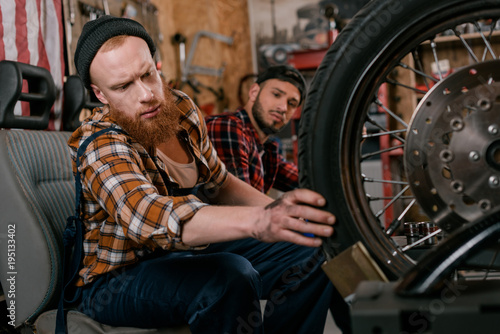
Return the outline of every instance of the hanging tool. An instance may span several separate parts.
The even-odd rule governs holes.
[[[234,39],[231,37],[203,30],[196,33],[192,42],[188,56],[184,67],[181,67],[181,81],[186,82],[188,79],[188,77],[194,74],[199,74],[220,77],[225,69],[224,65],[218,69],[192,65],[193,58],[196,51],[196,48],[201,37],[207,37],[218,40],[229,45],[232,45]]]
[[[182,77],[182,72],[185,66],[186,54],[186,37],[180,33],[176,33],[172,38],[172,43],[178,45],[179,49],[179,68],[180,72],[178,76],[178,77]]]
[[[102,4],[105,16],[106,15],[110,15],[109,5],[108,0],[102,0]]]
[[[81,3],[82,11],[82,13],[84,16],[88,16],[90,21],[94,20],[103,15],[104,13],[104,11],[96,7],[88,5],[88,4]]]

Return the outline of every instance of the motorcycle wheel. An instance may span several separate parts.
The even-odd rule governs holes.
[[[462,87],[472,84],[469,79],[454,79],[444,67],[446,45],[450,43],[467,54],[468,66],[486,65],[485,71],[499,72],[487,63],[498,58],[494,43],[499,41],[497,23],[500,17],[500,0],[454,0],[441,1],[429,0],[375,0],[366,5],[341,32],[325,56],[313,79],[301,117],[299,132],[299,165],[301,186],[315,190],[324,195],[327,200],[327,209],[337,216],[334,236],[324,240],[323,247],[326,254],[333,257],[358,241],[362,242],[390,279],[398,279],[418,261],[418,256],[408,251],[386,233],[388,225],[398,218],[402,222],[419,221],[436,222],[445,234],[470,221],[499,207],[498,190],[492,182],[494,176],[498,175],[498,149],[492,149],[493,164],[485,158],[479,157],[484,173],[489,173],[484,186],[492,191],[484,195],[462,193],[458,205],[447,190],[451,186],[456,194],[460,189],[452,176],[443,174],[456,172],[458,168],[445,161],[443,152],[460,155],[473,153],[453,151],[467,139],[455,139],[455,149],[451,149],[452,130],[442,128],[449,126],[434,122],[430,130],[424,127],[430,120],[424,115],[443,114],[442,110],[422,111],[429,102],[434,86],[446,89],[442,84],[461,86],[456,80],[465,80]],[[419,166],[412,165],[416,148],[432,144],[441,150],[440,158],[432,158],[430,152]],[[466,127],[475,136],[480,130],[466,115],[462,115]],[[481,149],[490,150],[493,144],[498,145],[498,137],[480,143]],[[402,103],[387,97],[410,96],[416,105]],[[461,185],[466,187],[477,181],[466,175]],[[437,143],[431,137],[437,130],[445,132]],[[435,92],[431,102],[437,106],[441,97]],[[439,177],[434,176],[428,167],[439,168]],[[499,110],[493,106],[494,117],[500,117]],[[431,57],[422,57],[424,48]],[[416,174],[409,171],[421,168]],[[368,145],[376,139],[376,146]],[[395,234],[403,233],[400,227]],[[462,95],[451,99],[463,99]],[[491,119],[491,127],[497,124]],[[372,194],[375,185],[377,195]]]

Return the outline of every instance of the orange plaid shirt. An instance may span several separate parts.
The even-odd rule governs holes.
[[[96,138],[89,144],[81,159],[80,169],[83,193],[82,204],[82,218],[85,224],[84,239],[84,257],[78,285],[83,285],[93,281],[97,276],[136,262],[142,257],[160,248],[166,250],[186,250],[191,248],[182,243],[182,225],[191,219],[198,210],[207,204],[194,195],[180,196],[170,195],[164,177],[170,185],[179,186],[169,175],[168,171],[155,152],[149,152],[130,136],[117,132],[111,131]],[[225,166],[219,159],[216,152],[207,136],[207,131],[201,112],[187,95],[178,91],[171,91],[177,98],[177,104],[181,117],[182,130],[196,160],[199,171],[198,184],[204,184],[203,193],[208,199],[227,181],[227,172]],[[93,133],[112,126],[119,127],[110,117],[108,107],[95,109],[92,114],[73,134],[68,142],[73,160],[73,171],[76,172],[76,153],[80,144]]]

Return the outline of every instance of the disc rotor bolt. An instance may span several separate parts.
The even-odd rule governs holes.
[[[498,188],[500,185],[500,180],[498,176],[494,175],[491,175],[489,179],[489,186],[492,188]]]
[[[462,193],[464,190],[464,186],[462,182],[457,180],[451,182],[451,186],[452,190],[456,193]]]
[[[459,131],[463,129],[464,125],[464,123],[462,119],[460,118],[453,118],[450,122],[450,127],[455,131]]]
[[[479,204],[478,202],[480,208],[483,212],[491,210],[491,202],[489,200],[485,199],[481,200],[480,199]]]
[[[470,161],[475,162],[479,161],[480,160],[480,156],[479,152],[475,151],[471,151],[469,154],[469,157]]]
[[[498,135],[499,131],[499,129],[498,125],[494,124],[488,127],[488,132],[492,135]]]

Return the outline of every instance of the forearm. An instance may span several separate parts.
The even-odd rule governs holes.
[[[182,240],[184,244],[191,246],[199,246],[213,243],[222,242],[253,237],[252,233],[253,227],[258,219],[258,208],[254,207],[234,206],[208,206],[199,210],[190,221],[186,222],[182,227]]]
[[[197,211],[191,219],[183,224],[182,237],[183,243],[190,246],[198,246],[206,244],[242,239],[251,237],[264,242],[279,242],[284,241],[317,248],[321,243],[321,237],[329,237],[333,232],[332,225],[336,218],[330,213],[317,208],[324,206],[325,201],[320,195],[309,190],[301,189],[283,195],[277,200],[266,206],[206,206]],[[309,237],[304,234],[312,234],[318,237]],[[266,202],[262,197],[262,202]]]
[[[264,207],[274,201],[270,197],[260,192],[243,181],[237,178],[233,174],[228,174],[228,179],[224,185],[211,200],[216,205],[204,207],[197,212],[191,220],[183,225],[182,237],[183,243],[193,246],[197,246],[210,243],[222,242],[256,236],[254,231],[256,223],[264,212]]]
[[[273,201],[273,199],[259,191],[243,181],[237,178],[233,175],[229,174],[227,183],[221,188],[213,200],[213,204],[230,205],[257,206],[263,206],[267,205]]]

